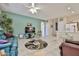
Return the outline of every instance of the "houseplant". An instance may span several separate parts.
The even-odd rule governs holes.
[[[5,32],[13,33],[12,23],[12,19],[8,17],[6,13],[2,11],[1,10],[0,19],[0,27],[2,27],[3,28]]]

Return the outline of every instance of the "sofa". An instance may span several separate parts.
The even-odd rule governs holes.
[[[64,42],[59,46],[60,50],[60,55],[63,56],[79,56],[79,41],[66,40],[64,41],[66,42]]]

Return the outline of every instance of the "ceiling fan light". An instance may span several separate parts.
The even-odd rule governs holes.
[[[39,10],[40,8],[39,7],[35,7],[35,9]]]
[[[32,14],[36,13],[34,12],[33,10]]]
[[[37,10],[35,9],[30,9],[30,12],[32,12],[32,14],[37,13]]]

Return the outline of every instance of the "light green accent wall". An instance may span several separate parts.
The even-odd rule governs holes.
[[[8,12],[5,13],[9,16],[8,17],[12,18],[13,22],[14,34],[16,34],[16,35],[20,33],[24,33],[25,32],[24,29],[27,24],[28,23],[32,23],[32,25],[36,28],[36,32],[39,30],[41,30],[41,20],[39,19],[27,16],[20,15]]]

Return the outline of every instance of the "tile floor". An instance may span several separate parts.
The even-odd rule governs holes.
[[[19,52],[19,56],[59,56],[60,54],[59,48],[59,44],[56,38],[54,37],[50,37],[52,38],[39,38],[47,42],[48,44],[49,45],[45,48],[40,50],[30,50],[26,48],[24,44],[29,40],[32,40],[30,39],[19,39],[18,42],[19,46],[18,50]]]

